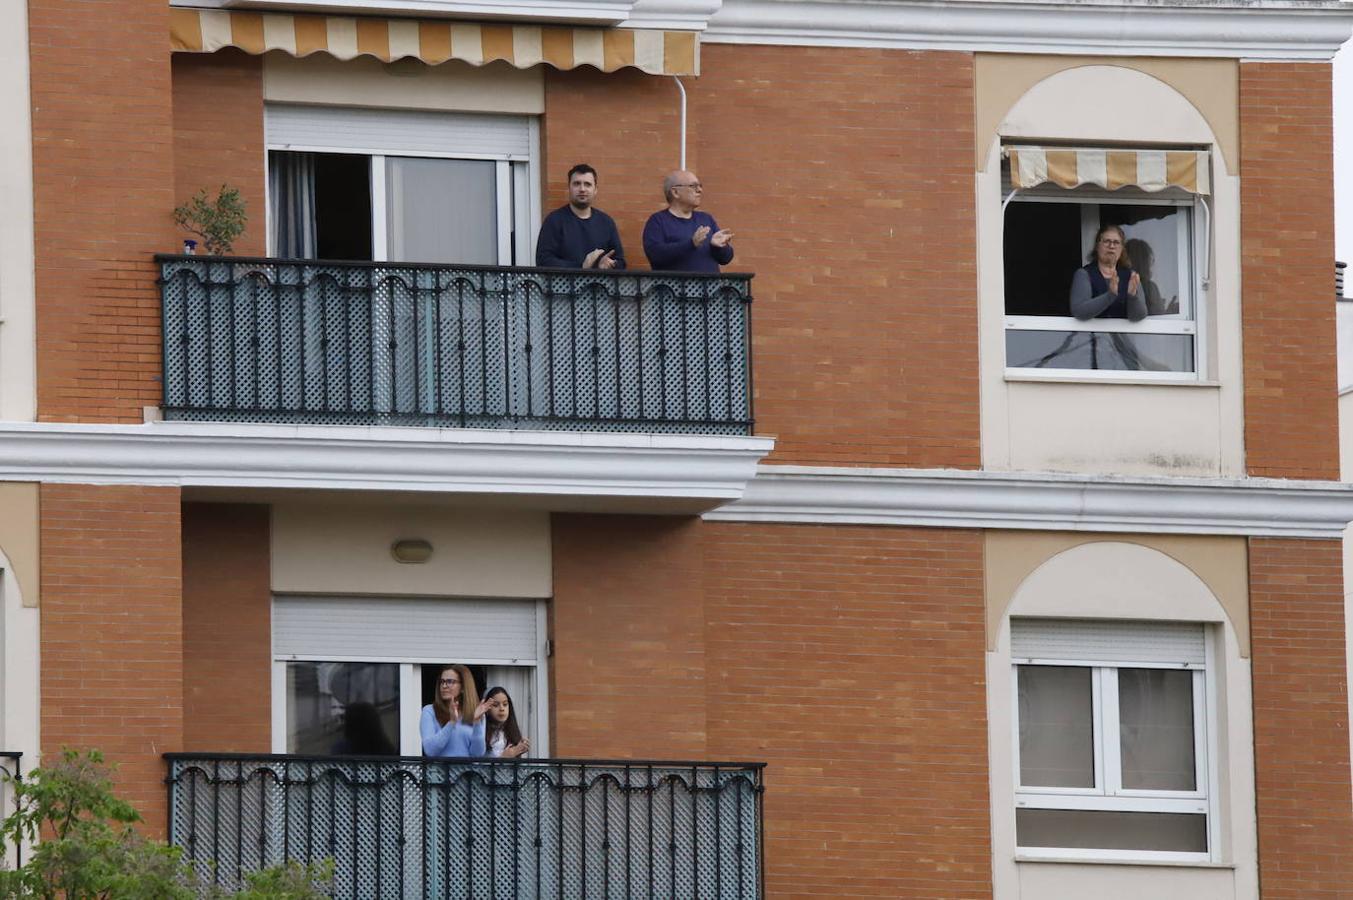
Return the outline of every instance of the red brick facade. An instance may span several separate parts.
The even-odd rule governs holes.
[[[184,202],[204,187],[212,198],[224,182],[240,190],[250,219],[243,235],[235,243],[234,254],[244,256],[263,256],[266,252],[265,165],[262,88],[262,59],[232,49],[212,54],[176,54],[173,60],[173,107],[174,123],[175,205]]]
[[[271,752],[271,660],[270,509],[265,505],[193,504],[183,506],[183,594],[184,748],[193,752]]]
[[[1242,296],[1246,459],[1249,473],[1255,476],[1339,479],[1338,426],[1333,288],[1332,107],[1330,70],[1328,65],[1249,63],[1240,66]]]
[[[1336,541],[1250,540],[1250,584],[1256,776],[1261,892],[1265,900],[1312,900],[1347,896],[1353,879],[1353,803],[1350,797],[1347,670],[1341,545]]]
[[[651,518],[559,516],[554,520],[555,753],[609,755],[696,753],[705,758],[765,760],[770,764],[765,811],[768,894],[778,898],[863,897],[974,898],[991,896],[981,536],[972,531],[814,526],[713,525]]]
[[[172,218],[175,183],[167,4],[156,0],[96,0],[74,9],[64,0],[35,0],[29,3],[36,261],[38,415],[46,421],[143,421],[142,407],[159,405],[160,307],[152,254],[176,249]],[[97,52],[115,46],[118,52]]]
[[[757,432],[777,436],[774,463],[973,468],[980,464],[978,423],[977,306],[973,168],[973,71],[971,54],[712,45],[702,48],[702,76],[689,81],[688,163],[706,186],[706,209],[736,233],[734,271],[755,271],[753,321]],[[645,265],[639,232],[648,215],[662,206],[661,176],[677,164],[679,142],[676,89],[668,81],[581,71],[547,73],[545,131],[549,205],[563,202],[563,174],[572,162],[588,160],[600,170],[602,190],[597,202],[618,220],[631,264]]]
[[[119,765],[116,775],[123,794],[144,814],[149,831],[161,832],[165,823],[164,764],[159,754],[182,749],[184,730],[183,633],[179,490],[167,487],[43,484],[40,493],[41,531],[41,735],[44,754],[56,754],[64,747],[97,748]]]

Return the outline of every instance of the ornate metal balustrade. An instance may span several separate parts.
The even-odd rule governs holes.
[[[335,862],[334,898],[367,900],[535,898],[539,900],[637,898],[672,900],[753,900],[762,897],[762,764],[547,760],[452,760],[188,754],[167,754],[171,840],[219,884],[236,888],[244,873],[287,860]]]
[[[750,434],[752,425],[750,370],[750,275],[709,275],[178,256],[160,256],[163,321],[164,415],[177,420],[339,424],[370,424],[707,434]]]

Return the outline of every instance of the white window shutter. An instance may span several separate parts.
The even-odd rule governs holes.
[[[273,603],[273,649],[275,657],[303,657],[323,659],[384,659],[414,662],[488,662],[532,664],[538,660],[541,636],[537,634],[536,600],[276,596]]]
[[[1173,664],[1205,664],[1205,633],[1202,624],[1127,620],[1027,619],[1011,620],[1012,659],[1029,659],[1118,663]]]
[[[266,104],[265,109],[265,141],[270,148],[330,152],[396,155],[421,155],[529,159],[531,150],[530,116],[353,108],[349,107]]]

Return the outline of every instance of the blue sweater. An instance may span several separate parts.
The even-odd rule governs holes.
[[[607,214],[593,207],[588,219],[581,219],[573,213],[568,204],[549,213],[542,223],[537,240],[536,265],[541,267],[580,268],[588,254],[595,249],[614,251],[615,268],[623,270],[626,266],[622,244],[614,220]]]
[[[731,243],[720,249],[711,245],[710,238],[720,229],[713,217],[707,213],[694,211],[690,219],[683,219],[665,209],[650,215],[643,232],[644,250],[652,269],[666,271],[719,273],[719,267],[732,261],[734,253]],[[698,248],[693,243],[694,232],[701,226],[709,226],[710,233]]]
[[[428,705],[423,707],[420,722],[420,730],[424,755],[431,757],[479,757],[485,755],[485,721],[482,719],[472,727],[457,720],[449,722],[444,726],[438,724],[434,707]]]

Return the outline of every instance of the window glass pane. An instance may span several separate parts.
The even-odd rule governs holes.
[[[1126,789],[1191,791],[1196,789],[1193,689],[1193,673],[1188,671],[1149,669],[1120,669],[1118,674],[1121,738],[1122,786]]]
[[[1182,207],[1151,205],[1102,204],[1100,208],[1100,223],[1121,225],[1127,239],[1125,251],[1129,264],[1139,275],[1146,290],[1149,315],[1181,315],[1191,319],[1190,286],[1192,280],[1191,247],[1187,242],[1188,228],[1181,229],[1181,220],[1187,220],[1191,210]]]
[[[1193,337],[1189,335],[1106,333],[1102,332],[1006,330],[1006,361],[1009,368],[1060,369],[1189,373],[1194,371]]]
[[[494,161],[389,157],[386,161],[388,240],[388,256],[391,261],[497,265],[498,230],[497,211],[496,166]]]
[[[293,662],[287,662],[287,752],[306,755],[398,755],[399,666],[395,664],[316,662]]]
[[[1023,786],[1095,788],[1093,729],[1093,710],[1091,669],[1082,667],[1038,666],[1019,666],[1018,671],[1018,694],[1020,781]]]
[[[1169,315],[1190,321],[1193,317],[1192,288],[1193,280],[1192,207],[1150,204],[1102,203],[1090,196],[1077,203],[1078,191],[1060,191],[1046,187],[1039,189],[1046,199],[1020,195],[1005,208],[1003,242],[1006,315],[1030,316],[1070,316],[1069,295],[1073,275],[1090,261],[1094,234],[1101,223],[1121,226],[1126,237],[1125,260],[1143,278],[1149,316]]]
[[[1205,814],[1187,814],[1034,809],[1016,809],[1017,843],[1020,848],[1040,848],[1130,850],[1207,853],[1207,824]]]

